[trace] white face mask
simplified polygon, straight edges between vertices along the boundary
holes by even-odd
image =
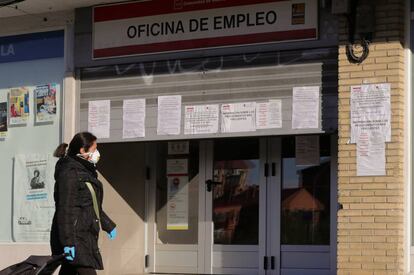
[[[96,165],[99,161],[100,157],[100,154],[98,150],[96,149],[93,153],[89,153],[90,155],[89,154],[90,158],[89,161],[94,164]]]
[[[100,158],[100,154],[98,150],[97,149],[93,152],[89,152],[84,154],[78,154],[77,156],[81,157],[86,159],[89,158],[88,161],[96,165],[98,162]],[[86,154],[86,158],[85,156]]]

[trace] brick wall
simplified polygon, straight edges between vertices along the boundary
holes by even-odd
[[[404,32],[404,0],[378,0],[376,7],[376,31],[374,40],[370,47],[370,53],[367,59],[359,65],[349,63],[345,53],[345,45],[347,37],[347,25],[343,18],[340,24],[339,73],[339,96],[338,197],[339,202],[343,204],[343,209],[338,212],[338,255],[337,262],[338,274],[404,274],[404,176],[403,172],[404,162],[404,52],[402,43]],[[356,144],[348,144],[350,137],[350,86],[365,83],[391,82],[392,120],[392,141],[386,144],[386,176],[378,177],[356,177]]]

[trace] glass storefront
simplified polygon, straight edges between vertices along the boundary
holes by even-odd
[[[62,114],[64,66],[64,31],[59,31],[46,32],[6,37],[0,37],[0,42],[2,49],[7,49],[0,56],[0,183],[2,187],[0,199],[3,203],[0,209],[0,215],[5,222],[0,223],[0,241],[7,242],[48,242],[51,219],[54,212],[53,191],[54,182],[53,178],[54,164],[56,160],[52,155],[54,150],[62,140]]]

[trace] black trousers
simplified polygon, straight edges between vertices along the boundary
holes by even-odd
[[[91,268],[79,267],[75,267],[69,264],[65,263],[63,263],[60,270],[59,275],[97,275],[97,273],[95,269]]]

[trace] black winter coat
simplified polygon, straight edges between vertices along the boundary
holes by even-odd
[[[72,157],[66,156],[57,162],[55,170],[55,185],[54,196],[56,209],[51,230],[51,245],[52,255],[61,255],[65,246],[75,246],[75,256],[74,261],[68,261],[68,263],[76,266],[91,267],[95,269],[102,270],[103,266],[102,258],[98,247],[99,227],[99,223],[94,210],[92,196],[85,182],[90,182],[95,190],[100,209],[101,225],[103,230],[110,233],[116,226],[102,209],[103,193],[103,188],[102,184],[97,178],[97,174],[95,166],[87,161],[78,157]]]

